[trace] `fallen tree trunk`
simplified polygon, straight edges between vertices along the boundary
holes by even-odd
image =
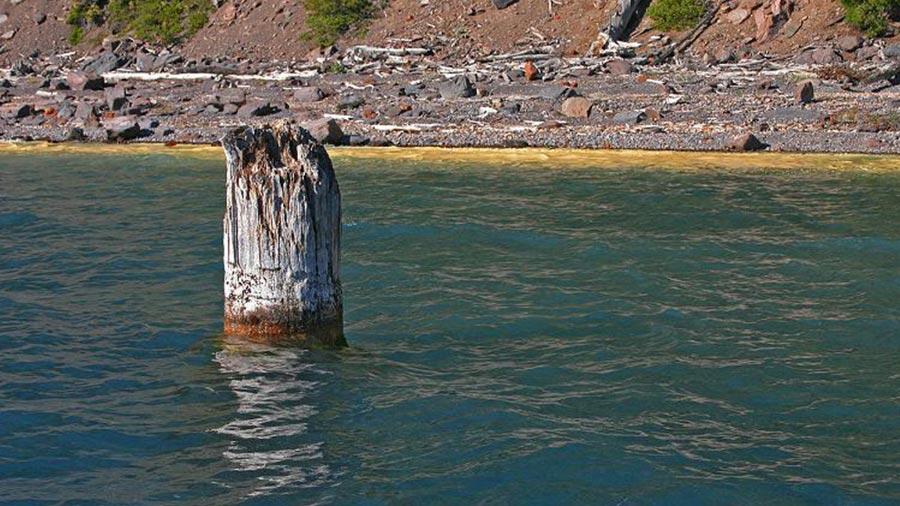
[[[611,41],[616,42],[620,41],[626,33],[628,28],[632,23],[634,14],[642,7],[649,3],[649,0],[618,0],[616,10],[611,17],[606,33],[609,37]]]
[[[342,328],[342,298],[340,278],[340,245],[341,199],[336,177],[325,149],[304,130],[288,121],[258,128],[243,127],[228,133],[222,140],[227,162],[226,193],[226,210],[224,218],[224,262],[225,334],[265,341],[302,340],[334,345],[345,345]]]

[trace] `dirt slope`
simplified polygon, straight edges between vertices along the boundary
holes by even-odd
[[[302,60],[313,45],[300,39],[305,30],[305,13],[299,0],[276,0],[267,2],[253,1],[228,1],[210,17],[209,24],[183,45],[182,52],[189,58],[211,57],[248,58],[252,60],[276,60],[281,61]]]
[[[583,54],[607,20],[616,0],[552,0],[552,14],[547,0],[522,0],[503,10],[496,9],[489,0],[390,0],[387,6],[368,27],[364,35],[345,38],[339,46],[361,43],[377,45],[436,45],[438,57],[461,58],[508,51],[556,42],[567,56]],[[859,35],[858,31],[844,23],[838,0],[731,0],[723,5],[714,24],[697,40],[691,50],[698,55],[733,50],[739,58],[756,52],[789,56],[810,45],[819,45],[849,34]],[[305,29],[305,14],[300,0],[227,0],[210,18],[208,25],[177,49],[189,58],[216,57],[284,62],[305,60],[312,45],[300,38]],[[65,20],[70,0],[23,0],[15,6],[10,0],[0,0],[0,19],[7,18],[0,25],[0,36],[12,35],[10,39],[0,39],[0,65],[6,66],[37,50],[45,54],[71,50],[66,40],[69,30]],[[790,14],[776,24],[768,37],[759,38],[753,13],[760,9],[767,9],[772,1],[790,2]],[[645,18],[634,32],[633,40],[644,43],[661,34],[653,29],[650,20]],[[77,50],[88,50],[106,35],[101,30],[93,30]],[[750,13],[744,17],[734,11]]]
[[[372,23],[364,40],[373,44],[386,44],[397,38],[416,38],[433,39],[438,36],[445,37],[456,44],[443,50],[449,55],[461,56],[486,54],[492,52],[506,52],[556,39],[560,41],[566,54],[579,54],[584,52],[597,35],[598,27],[605,24],[615,0],[554,0],[552,15],[547,0],[522,0],[502,10],[496,10],[489,0],[431,0],[424,5],[421,0],[392,0],[382,17]]]
[[[67,40],[69,29],[65,22],[69,0],[25,0],[17,5],[8,0],[0,0],[0,19],[6,17],[6,21],[0,24],[0,65],[7,65],[33,53],[39,51],[44,54],[52,52],[62,52],[71,50]],[[12,39],[5,39],[4,35],[12,30],[13,34]]]

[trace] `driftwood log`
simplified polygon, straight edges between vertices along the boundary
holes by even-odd
[[[337,180],[330,160],[324,148],[303,129],[289,122],[281,122],[270,126],[237,128],[222,139],[227,161],[226,208],[224,219],[224,259],[225,331],[227,335],[265,341],[304,340],[320,344],[343,345],[340,254],[341,199]]]

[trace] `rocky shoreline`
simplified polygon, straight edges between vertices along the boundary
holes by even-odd
[[[433,59],[427,48],[351,48],[342,53],[322,54],[317,60],[290,68],[266,68],[212,61],[188,63],[174,53],[148,51],[127,40],[106,43],[94,56],[73,60],[71,54],[21,60],[0,78],[0,141],[28,140],[98,142],[155,142],[173,144],[214,144],[228,128],[241,124],[260,124],[291,117],[304,124],[323,142],[342,145],[470,147],[538,147],[663,150],[900,153],[900,48],[889,46],[871,52],[863,62],[822,64],[761,57],[728,63],[682,61],[676,64],[654,65],[625,51],[592,58],[563,58],[541,48],[458,65]]]

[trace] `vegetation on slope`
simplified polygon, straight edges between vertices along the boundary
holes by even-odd
[[[152,40],[168,44],[192,35],[205,25],[209,14],[213,7],[209,0],[74,0],[67,22],[73,27],[69,40],[72,44],[80,43],[86,28],[105,23],[108,29],[114,33],[128,32],[143,40]]]
[[[648,9],[647,14],[653,21],[655,28],[665,31],[680,30],[684,30],[692,27],[699,23],[705,12],[705,6],[702,0],[654,0]]]
[[[307,26],[310,30],[303,36],[322,46],[326,46],[332,44],[342,35],[352,29],[357,29],[374,14],[374,6],[370,0],[302,0],[307,14]]]
[[[875,37],[887,34],[889,25],[889,18],[897,16],[900,11],[900,0],[841,0],[846,14],[846,20],[850,23],[866,33],[869,37]]]

